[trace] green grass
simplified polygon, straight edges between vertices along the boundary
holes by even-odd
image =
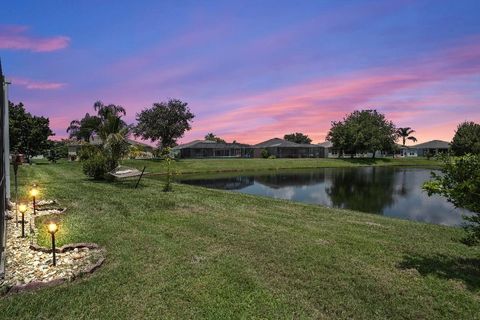
[[[276,159],[238,159],[234,158],[230,159],[183,159],[175,162],[175,169],[180,173],[224,172],[241,171],[264,170],[292,169],[311,168],[340,167],[373,166],[439,166],[441,162],[431,159],[422,158],[395,158],[361,159],[341,159],[313,158],[291,159],[282,158]],[[145,165],[147,171],[153,173],[162,173],[165,171],[164,164],[161,160],[125,160],[121,162],[124,165],[136,167],[140,169]]]
[[[56,165],[21,166],[20,184],[37,182],[42,188],[44,198],[57,199],[69,208],[61,224],[60,245],[73,242],[95,242],[107,248],[107,259],[104,266],[91,276],[53,288],[0,298],[0,318],[9,319],[59,318],[64,319],[168,319],[203,318],[218,319],[241,318],[412,319],[474,319],[480,316],[480,249],[460,244],[462,229],[424,224],[347,211],[183,185],[174,185],[174,193],[161,193],[162,181],[155,179],[145,179],[139,189],[133,191],[131,183],[111,184],[86,180],[78,163],[61,163]],[[196,169],[215,163],[215,171],[220,160],[209,160],[204,163],[192,161]],[[40,234],[39,241],[44,245],[48,244],[46,234]]]

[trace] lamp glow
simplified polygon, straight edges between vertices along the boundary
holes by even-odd
[[[39,194],[39,191],[36,184],[33,184],[32,187],[29,192],[31,197],[32,197],[33,203],[33,214],[35,217],[36,213],[36,199]]]
[[[49,222],[47,226],[48,231],[51,235],[52,243],[52,248],[53,266],[56,266],[56,255],[55,238],[55,234],[58,230],[58,225],[54,222]]]
[[[23,214],[26,213],[27,209],[27,205],[25,204],[20,204],[18,208],[19,211],[21,211],[19,212]]]
[[[48,224],[48,229],[49,233],[53,233],[57,232],[58,228],[57,224],[52,222]]]
[[[31,198],[32,197],[37,197],[39,193],[39,190],[34,186],[30,191]]]
[[[25,236],[25,214],[27,210],[27,205],[22,203],[18,207],[19,212],[20,210],[21,215],[22,233],[21,237],[24,238]]]

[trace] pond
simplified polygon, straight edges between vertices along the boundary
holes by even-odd
[[[462,214],[469,214],[469,212],[455,208],[442,197],[438,196],[429,197],[421,188],[422,184],[431,177],[432,169],[427,168],[395,167],[362,167],[358,168],[331,168],[299,170],[223,174],[195,175],[178,177],[179,182],[187,184],[212,188],[235,191],[248,194],[264,196],[332,207],[350,209],[359,211],[404,219],[444,225],[455,226],[462,224]]]

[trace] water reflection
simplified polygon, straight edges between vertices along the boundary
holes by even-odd
[[[468,212],[456,209],[442,197],[429,197],[420,189],[423,182],[430,178],[431,169],[419,168],[377,167],[363,167],[361,168],[329,168],[309,170],[285,171],[229,175],[192,176],[188,178],[182,178],[179,182],[212,188],[234,190],[245,193],[329,206],[338,208],[342,208],[431,223],[447,225],[458,225],[462,223],[462,214],[468,214]]]
[[[338,170],[331,172],[331,177],[329,177],[330,185],[325,188],[326,193],[328,194],[334,207],[345,208],[366,212],[381,214],[386,207],[390,207],[395,202],[395,172],[392,170],[377,170],[379,168],[369,167],[358,170],[348,169]]]

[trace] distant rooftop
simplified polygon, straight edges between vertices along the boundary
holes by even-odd
[[[322,147],[328,148],[332,148],[333,147],[333,143],[330,141],[327,141],[317,144]]]
[[[317,147],[317,145],[307,144],[301,144],[282,139],[278,138],[273,138],[254,145],[255,148],[277,147]]]
[[[450,143],[445,141],[439,140],[432,140],[430,141],[412,146],[411,147],[411,148],[424,149],[446,149],[450,148]]]
[[[180,145],[178,145],[172,149],[177,150],[189,148],[211,149],[218,148],[230,148],[234,147],[238,148],[245,147],[249,147],[251,146],[247,144],[235,143],[220,142],[208,140],[196,140]]]

